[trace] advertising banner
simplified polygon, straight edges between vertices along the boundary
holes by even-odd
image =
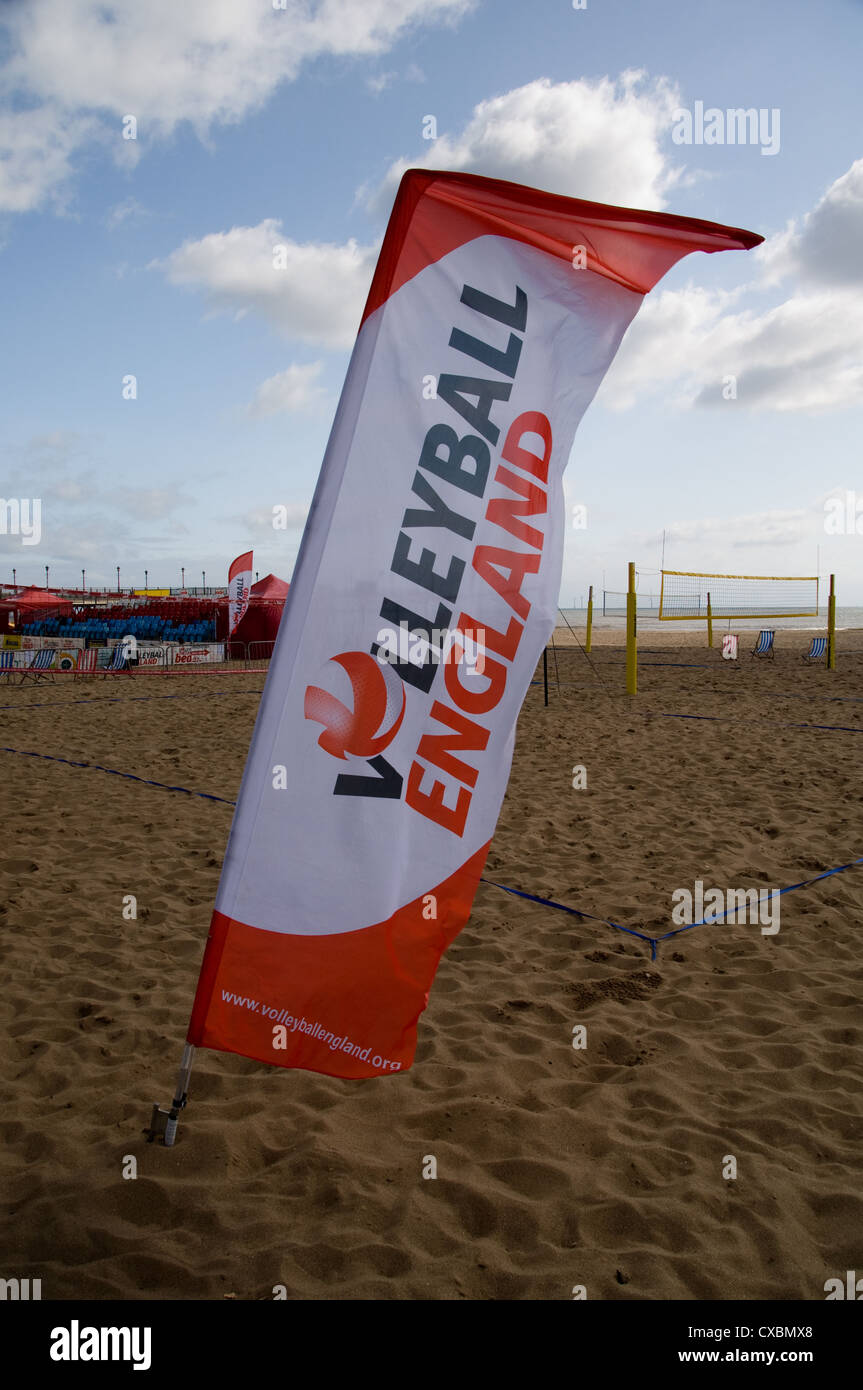
[[[235,1052],[270,1063],[352,1078],[392,1074],[411,1066],[418,1025],[440,957],[467,920],[506,789],[519,711],[556,618],[565,527],[563,477],[577,428],[646,292],[687,252],[751,248],[761,237],[703,221],[581,202],[474,175],[410,170],[400,185],[346,379],[292,580],[241,787],[188,1034],[188,1044]]]

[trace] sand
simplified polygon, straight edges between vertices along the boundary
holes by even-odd
[[[661,945],[655,961],[644,941],[481,885],[471,921],[444,958],[422,1021],[416,1065],[405,1076],[355,1083],[264,1067],[233,1056],[201,1051],[175,1149],[145,1142],[151,1102],[170,1100],[231,816],[231,806],[80,767],[3,752],[2,889],[2,1274],[42,1279],[42,1299],[269,1299],[280,1284],[292,1299],[569,1299],[580,1284],[590,1299],[824,1299],[824,1280],[861,1267],[861,866],[783,897],[777,936],[746,923],[703,926]],[[590,662],[574,644],[552,657],[550,707],[532,686],[520,722],[514,769],[485,876],[657,936],[670,928],[671,890],[694,885],[783,887],[862,855],[860,758],[863,753],[863,640],[848,640],[835,673],[803,666],[801,633],[781,633],[775,663],[723,663],[698,634],[643,633],[639,696],[626,698],[619,627],[597,639]],[[92,763],[232,800],[236,796],[263,676],[176,675],[0,688],[4,746]],[[587,1025],[587,1049],[572,1048],[574,1026]],[[587,789],[571,787],[574,765],[585,765]],[[137,920],[123,920],[124,897],[137,897]],[[683,713],[721,716],[717,722],[662,718]],[[437,1180],[422,1178],[427,1155],[437,1158]],[[137,1159],[137,1180],[123,1179],[127,1155]],[[722,1175],[735,1157],[737,1180]]]

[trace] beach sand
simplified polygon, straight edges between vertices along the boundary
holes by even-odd
[[[357,1083],[265,1067],[231,1055],[199,1051],[175,1148],[145,1142],[152,1101],[170,1100],[233,809],[229,805],[79,767],[3,751],[2,942],[2,1275],[42,1280],[42,1299],[269,1299],[281,1284],[291,1299],[570,1299],[577,1285],[592,1299],[824,1299],[824,1281],[861,1267],[861,923],[863,865],[783,896],[778,935],[748,923],[702,926],[651,949],[636,937],[481,885],[470,922],[444,958],[421,1022],[416,1065],[405,1075]],[[672,890],[690,887],[785,887],[863,855],[863,633],[840,642],[837,672],[802,665],[803,634],[779,633],[776,661],[724,663],[698,633],[642,632],[638,696],[626,697],[620,626],[596,634],[590,659],[561,631],[549,659],[550,705],[534,683],[521,714],[514,767],[485,877],[658,937],[671,928]],[[4,746],[102,766],[231,800],[236,796],[264,677],[181,674],[0,688]],[[124,897],[137,898],[137,920],[123,920]],[[587,1026],[587,1048],[572,1048],[575,1026]],[[437,1180],[422,1178],[427,1155],[437,1158]],[[585,766],[587,788],[572,788],[574,766]],[[123,1179],[127,1155],[137,1159],[137,1179]]]

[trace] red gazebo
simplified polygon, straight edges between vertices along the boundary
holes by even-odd
[[[42,618],[68,616],[73,613],[73,605],[71,601],[56,594],[49,590],[35,586],[29,586],[18,591],[15,595],[0,598],[0,633],[17,633],[20,629],[22,622]]]

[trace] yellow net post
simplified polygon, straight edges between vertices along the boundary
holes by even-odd
[[[707,643],[709,648],[713,648],[713,626],[710,593],[708,590],[707,595],[707,635],[708,641]]]
[[[636,627],[635,563],[630,561],[628,569],[628,581],[626,627],[626,689],[628,695],[635,695],[637,691],[637,660]]]
[[[592,632],[593,608],[593,587],[591,584],[589,591],[587,609],[587,621],[586,630],[585,651],[589,654],[591,650]]]
[[[827,666],[829,670],[835,670],[836,664],[835,637],[835,574],[830,574],[830,590],[828,604],[828,643]]]

